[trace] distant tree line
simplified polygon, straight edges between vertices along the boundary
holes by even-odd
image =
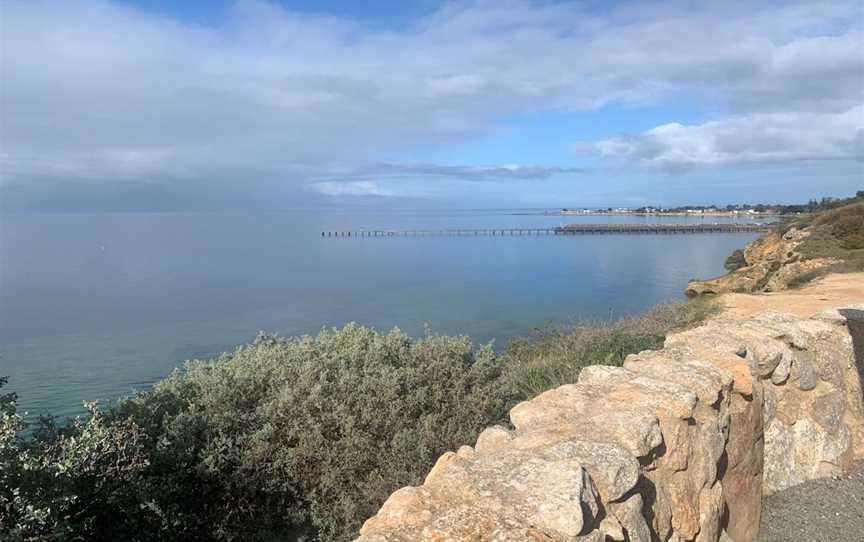
[[[641,213],[653,212],[680,213],[692,210],[708,212],[732,212],[737,211],[742,212],[753,211],[759,213],[775,212],[781,214],[798,214],[819,212],[834,209],[849,204],[864,201],[864,190],[856,191],[856,195],[848,198],[842,198],[824,197],[820,199],[812,199],[803,204],[772,204],[760,203],[752,204],[748,203],[732,204],[724,206],[712,205],[695,205],[672,207],[668,208],[648,207],[647,206],[633,209],[634,212]]]

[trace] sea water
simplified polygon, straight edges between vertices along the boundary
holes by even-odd
[[[10,377],[8,389],[19,394],[19,408],[33,416],[44,413],[66,416],[80,414],[83,400],[114,400],[147,387],[189,359],[210,357],[253,339],[259,329],[283,335],[316,334],[320,329],[355,322],[384,331],[397,327],[415,337],[427,332],[468,335],[478,344],[490,342],[503,349],[508,339],[544,325],[565,325],[578,320],[615,318],[644,311],[656,303],[680,298],[688,280],[721,274],[725,256],[756,237],[748,234],[404,237],[321,238],[322,231],[374,228],[407,229],[553,227],[580,221],[629,222],[683,222],[682,217],[562,216],[531,209],[411,211],[338,209],[267,212],[176,213],[24,214],[0,215],[0,376]]]

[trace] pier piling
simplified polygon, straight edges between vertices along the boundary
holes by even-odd
[[[408,230],[355,230],[321,231],[321,237],[403,237],[428,236],[522,236],[596,234],[688,234],[711,233],[760,233],[770,231],[771,226],[759,224],[730,224],[573,224],[561,227],[539,228],[472,228],[421,230],[416,229]]]

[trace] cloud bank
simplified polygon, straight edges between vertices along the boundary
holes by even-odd
[[[535,165],[508,164],[489,166],[457,166],[430,164],[409,164],[373,163],[375,164],[346,166],[334,168],[328,173],[322,173],[323,178],[357,179],[408,178],[419,177],[433,179],[446,179],[451,178],[469,181],[502,180],[510,179],[525,180],[545,179],[556,174],[576,174],[585,172],[584,168],[566,167],[555,167]]]
[[[601,158],[654,169],[676,169],[709,165],[860,157],[864,70],[862,8],[859,2],[637,2],[601,7],[591,3],[537,3],[524,0],[453,1],[403,29],[371,29],[348,19],[295,13],[263,0],[239,0],[218,26],[190,25],[107,0],[1,0],[0,185],[94,183],[251,183],[303,188],[328,182],[363,181],[424,175],[470,180],[544,178],[578,171],[550,166],[369,164],[369,159],[427,147],[450,145],[495,132],[501,119],[525,113],[592,110],[611,105],[633,107],[689,100],[713,112],[714,120],[693,127],[670,123],[642,132],[580,145]]]
[[[714,166],[823,160],[864,159],[864,104],[840,113],[781,113],[759,114],[689,126],[676,123],[662,125],[638,134],[610,139],[591,144],[586,149],[605,158],[611,158],[651,169],[681,171],[701,166]]]

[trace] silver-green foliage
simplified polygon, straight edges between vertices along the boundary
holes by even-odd
[[[670,329],[694,324],[715,310],[708,301],[662,305],[643,317],[550,331],[525,340],[515,340],[503,355],[496,355],[489,346],[475,348],[468,338],[430,335],[415,341],[397,330],[384,334],[356,325],[321,332],[317,337],[283,338],[261,334],[255,342],[210,361],[193,361],[150,389],[101,414],[91,405],[91,416],[64,427],[45,420],[25,442],[20,436],[25,426],[14,410],[14,396],[0,396],[0,540],[349,540],[395,488],[419,484],[440,453],[474,441],[482,427],[505,421],[507,410],[516,402],[560,384],[575,381],[582,367],[591,363],[619,364],[628,353],[659,346]]]
[[[25,427],[21,416],[16,413],[15,394],[0,395],[0,520],[0,540],[71,540],[104,539],[107,534],[98,520],[98,511],[109,509],[118,525],[129,526],[123,510],[125,505],[135,509],[137,502],[124,502],[122,488],[133,483],[147,466],[140,430],[131,421],[119,421],[109,427],[93,402],[87,404],[90,414],[87,419],[75,419],[68,428],[61,431],[46,421],[39,429],[38,437],[26,442],[20,436]],[[7,379],[1,378],[0,387]]]
[[[204,529],[214,538],[229,540],[297,537],[326,540],[352,540],[364,518],[372,515],[393,489],[408,484],[417,484],[440,453],[472,440],[484,425],[504,417],[509,398],[500,381],[501,366],[490,347],[475,349],[468,338],[431,336],[415,341],[397,330],[385,335],[351,324],[342,330],[324,331],[319,336],[284,339],[262,334],[255,342],[213,361],[195,361],[155,386],[153,390],[132,399],[113,414],[119,419],[134,420],[153,439],[152,472],[163,479],[150,506],[173,536],[193,538]],[[196,494],[202,499],[191,503],[188,496]]]

